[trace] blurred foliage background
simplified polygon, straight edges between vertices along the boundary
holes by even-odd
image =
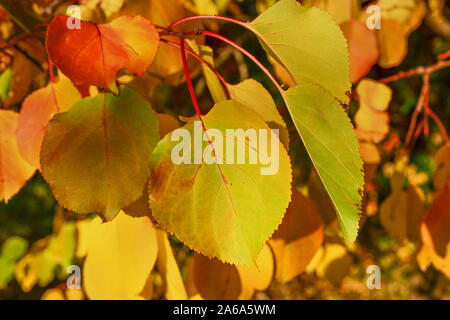
[[[401,239],[384,228],[380,220],[379,208],[391,192],[392,167],[398,164],[412,113],[418,101],[422,85],[421,76],[413,76],[390,83],[393,94],[389,106],[389,133],[378,145],[380,159],[373,172],[364,213],[364,221],[355,244],[345,243],[337,234],[337,223],[321,213],[325,225],[323,250],[328,250],[331,257],[321,268],[307,267],[305,272],[284,283],[274,279],[266,290],[254,292],[253,298],[260,299],[450,299],[450,280],[432,265],[421,269],[416,259],[422,243],[419,239]],[[82,265],[83,259],[76,256],[77,231],[75,225],[76,215],[66,212],[56,203],[50,188],[37,171],[21,191],[7,203],[0,203],[0,299],[40,299],[49,288],[64,288],[67,266],[73,264]],[[375,63],[365,77],[377,80],[420,66],[435,64],[438,55],[450,50],[449,34],[434,26],[429,7],[436,1],[424,1],[426,11],[418,26],[407,38],[407,53],[395,67],[383,68]],[[1,0],[3,18],[1,28],[4,42],[22,32],[14,20],[6,18],[10,13],[19,17],[27,14],[28,9],[44,21],[54,14],[63,13],[68,4],[79,4],[92,22],[103,22],[127,9],[127,0],[109,14],[107,9],[115,3],[102,5],[102,1],[18,1],[21,5]],[[169,78],[150,72],[148,83],[136,83],[136,87],[141,88],[158,112],[188,116],[194,115],[186,84],[177,72]],[[416,185],[423,191],[426,205],[430,204],[434,190],[433,179],[436,169],[436,154],[444,140],[435,124],[430,121],[430,133],[419,137],[409,155],[408,170],[412,173],[404,178],[407,186],[411,178],[420,180]],[[236,83],[250,77],[262,83],[271,93],[285,120],[293,127],[280,97],[267,78],[255,65],[234,50],[212,39],[207,39],[206,44],[214,49],[216,67],[230,83]],[[231,16],[244,21],[251,20],[275,1],[270,0],[230,1],[183,1],[187,9],[185,15],[196,13],[205,14],[210,13]],[[450,68],[444,68],[431,74],[429,104],[450,131]],[[205,25],[225,35],[251,52],[273,71],[276,71],[254,36],[231,24],[218,24],[213,22]],[[299,169],[294,173],[298,189],[304,188],[313,178],[312,168],[295,130],[291,130],[291,154]],[[1,90],[6,91],[2,98],[3,106],[19,111],[24,95],[41,86],[45,78],[45,72],[34,78],[23,94],[10,101],[7,69],[11,65],[6,61],[0,81]],[[193,71],[195,88],[202,110],[207,111],[213,104],[198,68]],[[182,275],[186,276],[189,257],[193,254],[175,238],[170,238]],[[375,263],[381,267],[381,290],[369,290],[366,285],[366,267]],[[153,298],[164,298],[160,274],[152,271]],[[35,64],[42,61],[29,54],[26,47],[19,44],[14,47]],[[35,274],[31,274],[25,257],[32,255],[38,262]],[[351,1],[354,11],[361,12],[371,1]],[[449,1],[441,1],[441,12],[446,20],[450,15]],[[360,105],[354,98],[348,110],[353,119]],[[329,1],[304,1],[306,5],[315,5],[326,9]],[[160,2],[162,6],[171,6],[169,0]]]

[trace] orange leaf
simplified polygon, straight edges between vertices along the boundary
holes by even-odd
[[[341,28],[349,43],[350,63],[350,78],[352,83],[356,82],[362,77],[366,75],[377,61],[379,55],[377,41],[375,31],[367,29],[366,25],[354,19],[350,20],[341,25]]]
[[[211,259],[205,256],[196,253],[188,260],[188,269],[186,279],[186,286],[190,297],[197,295],[207,300],[217,300],[215,299],[231,300],[238,299],[241,293],[242,289],[239,273],[235,266],[229,264],[223,263],[217,259]]]
[[[437,195],[436,199],[428,210],[425,218],[421,225],[421,234],[424,247],[432,263],[435,267],[443,272],[446,276],[450,278],[450,234],[448,231],[450,228],[450,186],[448,183]]]
[[[82,21],[80,29],[68,29],[66,25],[67,16],[59,16],[52,21],[47,30],[46,46],[52,60],[59,68],[65,74],[73,81],[75,85],[88,84],[110,89],[117,93],[115,82],[116,75],[119,70],[126,69],[137,76],[143,74],[154,60],[159,46],[159,36],[153,24],[148,20],[140,16],[135,17],[124,15],[106,24],[97,25],[89,22]]]
[[[0,110],[0,200],[7,202],[12,196],[16,194],[25,183],[34,173],[35,169],[28,164],[25,160],[23,160],[19,153],[16,140],[16,132],[18,120],[18,113],[12,111]]]
[[[388,107],[392,94],[391,89],[385,85],[369,79],[364,79],[358,84],[357,91],[360,101],[360,107],[355,116],[358,138],[362,140],[372,141],[379,144],[389,132],[389,115],[385,111]]]
[[[40,162],[39,157],[42,141],[49,121],[53,115],[60,112],[64,112],[70,109],[73,104],[81,98],[79,92],[72,84],[68,78],[64,77],[54,82],[50,82],[47,86],[31,93],[24,101],[19,115],[17,133],[17,142],[19,151],[23,158],[36,168],[40,168]]]
[[[323,237],[323,224],[320,217],[318,208],[315,202],[309,198],[304,197],[300,192],[294,189],[292,196],[292,200],[286,212],[282,223],[274,234],[269,243],[273,250],[276,263],[276,278],[278,281],[285,282],[289,281],[303,272],[310,261],[322,245]]]

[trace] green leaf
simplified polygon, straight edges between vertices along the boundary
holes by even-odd
[[[26,240],[20,237],[16,236],[11,236],[5,240],[2,246],[0,254],[0,289],[4,289],[8,283],[13,277],[15,266],[16,261],[24,255],[28,247],[28,244]]]
[[[105,220],[111,220],[121,208],[129,205],[142,194],[144,185],[150,174],[149,166],[151,154],[159,138],[157,120],[150,104],[129,88],[121,87],[120,94],[116,96],[109,94],[100,94],[94,97],[80,100],[67,112],[56,114],[49,123],[43,142],[40,156],[43,176],[52,188],[56,199],[66,208],[81,214],[94,212],[99,213]]]
[[[349,104],[349,94],[351,90],[348,51],[344,35],[328,13],[319,9],[302,7],[296,0],[281,0],[245,26],[257,35],[266,51],[289,72],[297,85],[286,92],[279,88],[291,116],[313,163],[336,209],[344,237],[354,242],[358,230],[359,212],[361,204],[361,192],[363,188],[363,168],[357,139],[352,124],[341,105]]]
[[[5,241],[2,246],[1,252],[0,259],[13,263],[15,262],[24,255],[28,247],[28,244],[26,240],[20,237],[16,236],[12,236],[5,240]]]
[[[7,100],[11,82],[12,74],[12,69],[10,66],[9,68],[5,69],[1,75],[0,76],[0,98],[3,102]]]
[[[349,102],[348,94],[351,90],[349,68],[349,57],[345,38],[342,32],[328,13],[314,7],[310,8],[302,7],[296,0],[281,0],[260,15],[253,21],[247,25],[260,39],[266,51],[287,69],[297,84],[312,83],[324,89],[341,102],[345,104]]]
[[[287,150],[289,147],[289,133],[286,127],[286,124],[279,113],[271,95],[260,83],[253,79],[248,79],[235,85],[229,85],[228,88],[232,99],[248,107],[260,115],[268,124],[272,129],[279,129],[280,139]]]
[[[199,138],[201,148],[211,156],[208,140],[201,142],[203,133],[201,124],[192,120],[184,126],[191,138],[187,144],[192,150],[189,163],[174,164],[172,153],[181,142],[173,141],[173,134],[168,134],[158,144],[154,151],[151,164],[152,169],[149,201],[153,215],[169,232],[174,234],[191,248],[210,257],[216,257],[225,262],[240,264],[250,264],[254,262],[264,244],[280,223],[290,200],[292,179],[290,162],[287,152],[273,132],[258,114],[246,107],[232,100],[228,100],[215,105],[207,115],[202,118],[209,137],[213,142],[216,157],[210,164],[202,157],[197,165],[191,160],[196,148],[195,137]],[[272,160],[276,161],[275,146],[271,146],[271,142],[275,142],[279,152],[278,171],[271,175],[261,175],[261,169],[270,166],[260,163],[261,149],[257,147],[258,161],[254,164],[250,163],[249,150],[256,150],[255,140],[244,137],[244,133],[234,137],[227,129],[241,129],[245,131],[249,129],[267,129],[268,154],[273,156]],[[227,144],[233,144],[234,156],[234,164],[229,163],[233,159],[225,152]],[[236,160],[236,156],[239,151],[245,151],[245,164],[239,164]],[[211,129],[218,129],[222,135],[212,135]],[[223,146],[223,157],[220,157],[220,141]]]
[[[346,113],[337,101],[327,92],[313,84],[291,87],[285,94],[285,98],[290,114],[320,177],[336,209],[344,237],[353,242],[357,234],[362,191],[364,182],[362,169],[363,164],[359,154],[359,146],[354,129]]]

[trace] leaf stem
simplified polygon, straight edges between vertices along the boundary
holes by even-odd
[[[269,78],[282,94],[283,90],[278,82],[268,69],[253,55],[245,49],[229,39],[217,33],[205,30],[204,30],[200,32],[203,35],[209,36],[220,40],[230,45],[245,55],[257,65]]]
[[[198,29],[193,31],[189,32],[189,34],[204,35],[213,37],[225,42],[241,52],[254,62],[270,79],[274,84],[282,95],[284,91],[275,78],[267,68],[254,56],[249,52],[234,42],[227,38],[217,33],[205,30]],[[249,27],[248,23],[232,18],[228,17],[211,15],[200,15],[196,16],[185,17],[174,22],[165,29],[170,30],[183,23],[196,20],[209,19],[218,20],[222,21],[229,22],[239,25],[253,32]]]
[[[214,72],[221,82],[223,88],[227,94],[227,96],[229,96],[229,92],[228,87],[229,84],[224,78],[211,64],[206,61],[201,57],[191,50],[186,48],[184,50],[190,55],[205,65],[212,71]],[[181,48],[181,45],[175,42],[162,38],[161,37],[160,41],[178,48]]]
[[[197,100],[195,94],[193,86],[188,67],[187,62],[185,50],[185,39],[182,37],[180,37],[180,48],[181,56],[183,64],[184,71],[188,86],[191,98],[192,101],[197,115],[201,118],[202,116]]]
[[[195,16],[185,17],[174,22],[169,26],[168,25],[167,29],[172,29],[177,26],[183,23],[196,20],[208,19],[219,20],[227,22],[235,23],[236,24],[244,27],[248,29],[247,23],[244,22],[233,18],[220,16],[210,15],[197,15],[199,16]]]

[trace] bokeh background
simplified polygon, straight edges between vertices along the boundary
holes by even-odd
[[[274,276],[267,288],[256,290],[251,297],[259,299],[450,299],[450,272],[445,273],[424,257],[421,235],[404,236],[400,230],[406,222],[397,220],[398,226],[382,224],[380,209],[393,192],[392,181],[397,171],[403,173],[403,191],[412,185],[419,190],[423,214],[433,202],[437,190],[433,182],[437,173],[437,155],[444,142],[442,134],[431,120],[429,135],[421,134],[410,151],[406,153],[404,143],[412,113],[418,102],[423,80],[420,74],[389,83],[393,96],[386,110],[389,116],[387,131],[378,142],[367,142],[377,151],[363,155],[366,165],[366,188],[362,223],[356,243],[346,243],[339,234],[339,225],[328,207],[329,201],[317,181],[314,171],[280,97],[267,78],[256,66],[235,50],[217,41],[203,38],[204,44],[213,48],[216,67],[230,83],[237,83],[251,77],[262,83],[271,92],[280,111],[290,127],[290,153],[295,165],[294,176],[296,188],[309,194],[318,206],[324,230],[321,248],[298,275],[287,281]],[[83,265],[84,258],[78,254],[80,217],[58,205],[40,173],[36,172],[19,193],[6,203],[0,203],[0,299],[39,299],[47,297],[71,297],[65,290],[66,269],[70,265]],[[302,4],[327,10],[346,33],[354,55],[350,63],[354,73],[353,99],[347,110],[354,121],[361,104],[356,89],[362,77],[377,80],[411,69],[436,64],[438,55],[450,50],[450,10],[448,1],[393,0],[381,2],[382,31],[369,30],[364,26],[365,8],[376,1],[304,0]],[[164,25],[164,11],[177,18],[194,14],[222,14],[246,21],[251,20],[276,1],[200,0],[107,1],[103,0],[57,1],[16,1],[21,5],[1,0],[0,29],[3,45],[23,32],[14,19],[14,15],[21,16],[30,9],[45,23],[54,15],[63,14],[69,4],[78,4],[82,9],[83,19],[101,23],[123,13],[144,9],[140,13]],[[3,108],[19,111],[24,98],[31,92],[44,85],[48,77],[45,58],[35,53],[33,46],[42,46],[44,38],[38,37],[19,42],[8,50],[0,48],[0,95]],[[173,115],[193,116],[194,112],[176,53],[172,57],[160,59],[158,68],[149,71],[144,80],[132,80],[131,85],[146,96],[158,112]],[[234,25],[208,22],[202,26],[222,33],[254,54],[288,86],[289,80],[274,62],[269,60],[255,37]],[[450,67],[431,73],[429,104],[450,131]],[[195,88],[202,110],[206,112],[211,106],[211,98],[198,65],[190,61]],[[174,254],[182,275],[186,282],[192,252],[175,238],[170,237]],[[150,298],[165,299],[164,279],[156,268],[149,277]],[[366,268],[373,264],[381,266],[381,290],[368,290]],[[357,20],[368,35],[354,38],[348,31]],[[85,293],[78,293],[72,298],[85,298]],[[176,6],[181,12],[172,12]]]

